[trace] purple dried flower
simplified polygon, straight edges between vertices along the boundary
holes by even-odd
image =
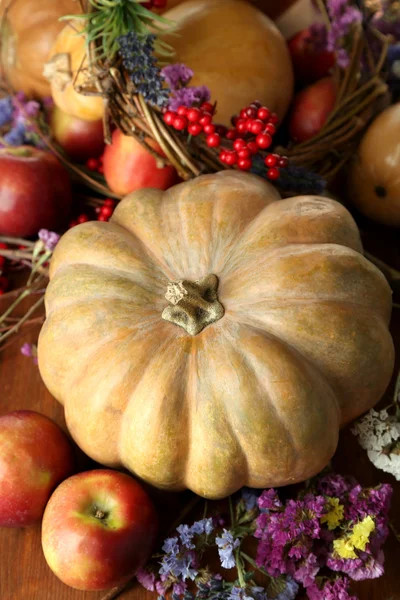
[[[203,85],[202,86],[192,87],[187,87],[175,90],[169,100],[168,109],[172,111],[177,111],[180,105],[188,107],[202,103],[210,100],[211,96],[210,91],[207,86]]]
[[[37,349],[36,345],[27,343],[24,343],[20,349],[21,353],[22,354],[27,357],[29,357],[33,359],[34,364],[38,364],[37,353]]]
[[[317,491],[321,494],[326,496],[339,498],[341,500],[345,497],[350,490],[356,485],[357,485],[357,481],[351,476],[344,476],[337,474],[329,474],[318,478],[317,483]]]
[[[303,584],[303,586],[307,588],[309,586],[315,581],[315,578],[319,571],[320,567],[317,557],[311,552],[300,564],[293,574],[294,579],[298,582]]]
[[[137,572],[136,577],[138,581],[143,587],[149,591],[155,591],[156,578],[154,573],[152,573],[144,569],[141,569]]]
[[[164,542],[163,546],[162,547],[163,552],[167,553],[168,554],[177,555],[179,551],[179,542],[177,537],[172,537],[174,538],[167,538]]]
[[[193,537],[193,533],[188,525],[184,524],[182,524],[178,527],[177,528],[177,532],[179,533],[180,537],[182,543],[186,548],[191,549],[195,548],[195,543],[194,545],[192,541]]]
[[[307,594],[310,600],[357,600],[356,596],[350,596],[348,587],[349,589],[350,580],[346,577],[344,578],[339,578],[333,581],[326,581],[322,588],[321,588],[315,583],[307,588]]]
[[[261,495],[258,499],[258,505],[260,510],[264,511],[275,510],[281,508],[282,506],[277,493],[275,489],[269,489],[263,491]]]
[[[278,595],[274,597],[274,600],[295,600],[299,590],[299,586],[295,580],[291,577],[286,577],[285,588]]]
[[[9,96],[0,99],[0,127],[10,122],[13,116],[13,105],[12,98]]]
[[[183,595],[185,592],[187,588],[187,585],[183,582],[178,582],[173,585],[173,593],[179,595]]]
[[[164,78],[169,88],[173,91],[183,86],[187,85],[195,73],[190,68],[185,65],[181,63],[176,63],[174,64],[168,65],[161,69],[161,74]]]
[[[15,146],[22,146],[25,142],[26,129],[24,123],[18,122],[12,129],[3,136],[5,141],[8,145]]]
[[[47,250],[51,252],[53,252],[60,238],[60,235],[54,232],[45,229],[41,229],[38,234],[39,238],[44,244]]]
[[[250,511],[257,507],[258,503],[259,496],[250,489],[248,488],[243,488],[241,491],[241,497],[245,505],[246,511]]]
[[[240,540],[234,538],[231,532],[225,529],[224,529],[221,536],[215,538],[216,546],[217,544],[222,567],[226,569],[231,569],[235,567],[236,563],[233,552],[240,544]]]
[[[327,5],[328,12],[330,17],[331,25],[327,35],[327,51],[335,51],[338,65],[345,69],[349,62],[349,57],[345,47],[346,43],[346,38],[351,32],[353,26],[362,22],[362,14],[360,10],[354,6],[350,4],[349,0],[329,0]]]

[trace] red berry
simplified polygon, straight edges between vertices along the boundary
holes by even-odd
[[[187,126],[188,122],[186,117],[182,115],[176,115],[173,122],[173,127],[177,130],[179,131],[183,131]]]
[[[257,108],[254,106],[249,105],[245,110],[245,113],[247,117],[251,119],[255,119],[257,115]]]
[[[268,108],[264,106],[263,106],[258,109],[257,114],[258,119],[262,120],[263,121],[267,120],[270,115],[270,112]]]
[[[206,139],[206,142],[209,147],[217,147],[220,145],[221,141],[221,140],[220,136],[216,133],[211,133],[213,134],[208,135]]]
[[[240,112],[240,118],[243,119],[247,119],[247,113],[245,108],[243,108]]]
[[[242,158],[240,159],[239,159],[237,164],[238,164],[239,169],[244,170],[248,170],[250,169],[252,165],[252,161],[248,158]]]
[[[233,165],[237,163],[238,156],[234,150],[228,150],[228,151],[226,154],[226,161],[225,161],[227,165]]]
[[[164,117],[164,122],[169,125],[173,125],[174,120],[177,114],[178,113],[176,113],[172,111],[168,111],[164,114],[163,119]]]
[[[251,154],[255,154],[259,151],[259,147],[258,146],[255,142],[251,141],[253,142],[248,142],[246,147],[247,147]]]
[[[216,131],[216,127],[211,122],[210,124],[206,124],[204,127],[204,132],[207,134],[212,134]]]
[[[190,135],[195,136],[199,135],[203,130],[203,127],[198,123],[190,123],[188,127],[188,131]]]
[[[190,108],[187,112],[187,117],[189,122],[198,122],[201,117],[201,112],[198,108],[194,107],[192,108]]]
[[[246,122],[246,130],[247,132],[251,132],[252,125],[253,121],[250,119],[249,118]]]
[[[239,138],[235,140],[233,144],[234,149],[237,151],[245,147],[246,147],[246,143],[244,139],[240,138]]]
[[[89,219],[88,215],[84,214],[82,214],[78,216],[77,221],[78,224],[81,224],[89,221]]]
[[[241,148],[237,153],[239,158],[241,159],[245,159],[250,158],[251,153],[250,152],[247,148]]]
[[[251,106],[253,106],[258,109],[258,108],[262,107],[262,103],[260,101],[256,100],[251,103]]]
[[[264,149],[268,148],[271,144],[272,140],[271,136],[267,133],[260,133],[256,138],[255,142],[256,142],[259,147]]]
[[[102,214],[103,216],[110,217],[113,213],[113,208],[112,208],[108,206],[104,206],[104,205],[102,206],[100,214]]]
[[[97,169],[97,172],[101,174],[105,173],[104,172],[104,168],[103,165],[100,164]]]
[[[6,243],[2,242],[0,242],[0,249],[8,249],[8,245]],[[25,248],[25,246],[22,247]]]
[[[168,0],[152,0],[154,8],[165,8]]]
[[[276,128],[274,124],[272,123],[267,123],[265,127],[265,132],[270,134],[272,137],[276,132]]]
[[[211,113],[207,112],[206,111],[200,119],[200,124],[204,126],[212,123],[212,117]]]
[[[86,163],[87,168],[91,170],[97,170],[99,166],[99,161],[95,158],[89,158]]]
[[[257,119],[256,119],[251,122],[251,126],[250,131],[254,134],[258,134],[262,132],[264,128],[264,124],[261,120]]]
[[[96,207],[95,209],[95,213],[98,214],[102,213],[101,212],[101,207]]]
[[[215,105],[214,105],[209,102],[206,102],[201,105],[200,110],[203,111],[210,113],[211,115],[214,114],[215,110]]]
[[[246,121],[243,119],[239,119],[236,124],[236,129],[239,133],[243,133],[247,132],[247,121]]]
[[[287,157],[283,156],[284,157],[280,157],[280,159],[278,161],[278,165],[279,167],[284,168],[288,166],[288,162],[289,162]]]
[[[75,220],[71,221],[69,224],[69,228],[72,228],[76,226],[77,225],[78,225],[77,221]]]
[[[177,111],[178,115],[185,116],[187,115],[188,109],[186,106],[182,105],[180,105]]]
[[[276,180],[279,178],[280,174],[279,169],[276,167],[272,167],[268,169],[267,173],[267,177],[272,180]]]
[[[236,136],[237,138],[237,133],[235,129],[228,129],[225,136],[228,140],[235,140]]]
[[[113,208],[115,205],[115,201],[113,199],[109,198],[108,198],[104,200],[103,206],[109,206]]]
[[[236,127],[237,123],[239,119],[239,116],[237,115],[235,115],[231,117],[231,122],[234,127]]]
[[[100,214],[97,219],[99,221],[104,221],[102,222],[108,221],[108,217],[102,214]]]
[[[226,161],[227,153],[226,149],[222,149],[220,152],[219,157],[220,161],[225,163]]]
[[[6,261],[6,258],[5,257],[0,255],[0,270],[2,269]]]
[[[227,127],[226,127],[223,125],[216,125],[216,130],[215,128],[216,133],[218,133],[221,137],[225,137],[227,133]]]
[[[265,165],[268,167],[272,167],[276,166],[278,159],[276,155],[274,154],[268,154],[265,159]]]
[[[273,124],[277,124],[279,120],[279,119],[276,113],[271,113],[269,117],[269,122]]]
[[[151,10],[153,7],[153,0],[148,0],[150,1],[145,2],[142,6],[146,8],[147,10]]]
[[[235,151],[227,151],[226,154],[226,158],[225,160],[226,164],[230,165],[234,165],[237,161],[237,155]]]

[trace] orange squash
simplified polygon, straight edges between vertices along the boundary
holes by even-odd
[[[67,114],[83,120],[93,121],[101,119],[104,113],[104,101],[100,96],[83,94],[76,91],[76,87],[80,85],[84,86],[87,81],[86,37],[82,33],[83,26],[80,22],[76,21],[66,24],[59,34],[51,50],[48,61],[45,66],[45,74],[51,84],[51,94],[56,105]]]
[[[176,51],[173,61],[186,64],[195,72],[191,85],[205,85],[209,87],[213,100],[217,101],[217,121],[226,125],[230,125],[230,117],[253,100],[259,100],[282,118],[288,109],[293,91],[293,78],[292,65],[287,46],[285,41],[273,22],[256,8],[241,0],[189,0],[165,12],[164,17],[175,23],[176,31],[174,35],[165,35],[164,38]]]
[[[50,86],[43,74],[43,69],[51,48],[58,34],[65,25],[58,20],[64,15],[80,13],[80,3],[74,0],[2,0],[0,7],[0,15],[3,19],[0,44],[1,44],[1,66],[2,74],[9,82],[15,90],[20,90],[29,95],[41,97],[50,96]]]
[[[384,110],[372,123],[362,138],[358,151],[349,169],[349,182],[348,190],[349,198],[358,210],[373,220],[391,226],[400,227],[400,179],[399,175],[400,165],[400,102]]]
[[[46,292],[47,319],[41,331],[38,348],[40,373],[50,392],[64,405],[67,424],[74,439],[89,456],[104,464],[116,467],[124,466],[157,487],[173,490],[188,488],[205,497],[222,498],[244,485],[258,487],[281,486],[306,479],[319,471],[328,463],[337,445],[339,428],[377,403],[389,381],[393,366],[393,346],[388,327],[391,310],[391,291],[382,273],[363,256],[359,233],[353,219],[343,206],[329,198],[306,196],[280,200],[274,187],[257,176],[226,170],[174,186],[167,191],[142,189],[122,200],[109,223],[91,222],[69,229],[57,246],[50,267],[51,280]]]

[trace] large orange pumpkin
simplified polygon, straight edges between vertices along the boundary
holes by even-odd
[[[400,179],[399,175],[400,165],[400,102],[385,109],[372,123],[362,138],[358,151],[349,168],[348,194],[353,204],[366,216],[378,222],[391,226],[400,227]]]
[[[286,42],[273,22],[264,14],[243,0],[188,0],[166,12],[163,16],[175,23],[176,29],[174,34],[164,36],[166,41],[177,51],[172,61],[187,64],[195,73],[190,85],[205,85],[209,87],[213,100],[217,101],[217,120],[226,125],[230,125],[230,118],[242,108],[254,100],[259,100],[282,118],[285,114],[290,103],[293,91],[293,80],[292,65]]]
[[[47,318],[39,339],[39,367],[44,381],[53,395],[64,404],[67,424],[74,439],[89,456],[109,466],[124,466],[157,487],[173,490],[188,488],[211,499],[226,496],[244,485],[257,487],[278,486],[300,481],[322,470],[336,449],[339,427],[373,406],[385,391],[393,368],[393,344],[387,328],[391,310],[391,291],[382,273],[363,256],[358,229],[345,207],[328,198],[307,196],[281,200],[273,187],[256,176],[227,170],[180,184],[165,192],[146,189],[133,193],[119,204],[110,223],[90,222],[69,230],[60,241],[51,263],[51,280],[46,293]]]
[[[43,69],[51,48],[58,34],[64,26],[64,23],[59,21],[60,17],[81,12],[80,3],[76,0],[1,0],[0,15],[3,19],[0,44],[1,44],[1,66],[2,72],[14,89],[23,91],[27,94],[41,97],[50,96],[50,86],[43,74]]]
[[[104,101],[100,96],[77,93],[76,88],[81,85],[85,87],[88,81],[88,67],[86,55],[86,36],[82,33],[83,25],[77,21],[70,21],[62,30],[57,37],[49,55],[49,59],[45,66],[45,74],[51,84],[51,92],[55,104],[66,113],[80,119],[87,120],[98,120],[102,118],[104,113]]]

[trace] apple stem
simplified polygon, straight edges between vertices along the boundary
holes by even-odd
[[[95,516],[97,518],[101,520],[105,518],[105,513],[99,509],[96,509]]]

